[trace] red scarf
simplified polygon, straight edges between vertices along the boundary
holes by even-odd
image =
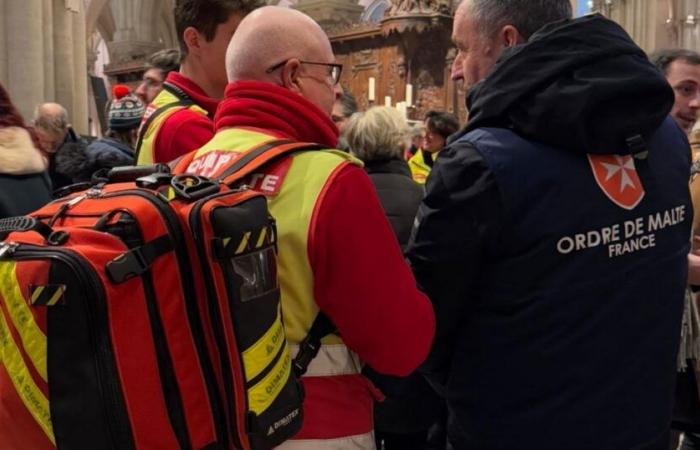
[[[317,143],[332,148],[336,148],[339,131],[328,115],[324,113],[316,106],[298,94],[274,84],[254,81],[238,81],[228,85],[225,91],[225,98],[220,104],[214,120],[217,131],[223,128],[235,127],[259,129],[264,132],[292,140]]]

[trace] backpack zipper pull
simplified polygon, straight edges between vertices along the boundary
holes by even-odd
[[[0,244],[0,259],[4,259],[4,258],[12,256],[12,255],[19,245],[19,244],[14,242],[10,242],[8,243],[4,243]]]
[[[82,194],[77,196],[69,201],[65,202],[53,216],[48,223],[49,226],[53,226],[57,220],[72,208],[80,203],[84,200],[89,198],[90,199],[99,198],[102,194],[101,189],[93,187]]]

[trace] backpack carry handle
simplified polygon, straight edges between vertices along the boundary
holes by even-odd
[[[140,178],[156,174],[170,174],[170,168],[167,164],[159,164],[139,166],[121,166],[110,169],[105,176],[109,183],[132,182]]]
[[[20,216],[0,219],[0,240],[5,240],[10,233],[15,232],[27,232],[32,231],[41,235],[50,245],[62,245],[68,239],[68,234],[60,231],[54,231],[51,226],[33,217],[27,216]]]

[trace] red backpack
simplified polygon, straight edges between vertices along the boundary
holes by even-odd
[[[73,450],[270,449],[294,435],[301,428],[303,392],[290,359],[282,318],[276,269],[276,230],[264,196],[251,190],[230,188],[272,160],[314,146],[280,141],[258,147],[242,156],[221,179],[213,180],[187,175],[173,176],[165,166],[112,169],[106,181],[56,200],[27,217],[0,220],[0,322],[0,450]],[[300,374],[312,356],[306,353],[296,370]]]

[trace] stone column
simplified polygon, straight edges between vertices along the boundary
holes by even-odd
[[[75,128],[82,133],[88,133],[88,95],[89,91],[88,86],[87,43],[85,11],[83,5],[78,5],[78,12],[69,12],[71,19],[71,26],[73,39],[72,60],[74,74],[74,78],[72,98],[72,121]]]
[[[7,45],[7,40],[6,36],[7,32],[7,25],[5,24],[6,6],[6,0],[0,0],[0,83],[6,87],[8,83],[8,58],[6,49]]]
[[[43,102],[54,101],[65,105],[71,116],[71,120],[78,132],[87,132],[87,59],[83,2],[71,0],[0,0],[0,76],[0,80],[8,90],[19,110],[27,120],[31,119],[35,106]]]
[[[44,53],[42,62],[44,69],[45,76],[44,89],[44,98],[49,99],[54,98],[55,92],[55,77],[54,54],[54,14],[52,2],[44,0],[43,5],[42,27],[44,31],[43,36]]]
[[[25,119],[30,119],[32,115],[34,106],[44,100],[44,85],[45,73],[43,65],[44,52],[42,35],[44,31],[42,26],[43,6],[42,0],[30,0],[18,1],[10,0],[5,2],[5,13],[0,19],[5,35],[5,51],[7,63],[4,68],[6,72],[6,87],[16,105]]]

